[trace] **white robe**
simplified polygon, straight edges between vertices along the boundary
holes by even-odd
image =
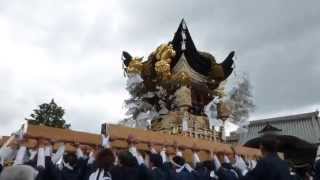
[[[111,175],[108,171],[107,173],[107,176],[104,176],[105,174],[104,170],[98,169],[96,171],[89,176],[89,180],[112,180]],[[100,170],[100,174],[99,172]]]

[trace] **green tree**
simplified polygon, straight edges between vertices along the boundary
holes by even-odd
[[[63,108],[57,105],[54,101],[54,99],[52,99],[50,103],[44,103],[40,105],[39,104],[39,109],[34,109],[32,114],[29,116],[32,118],[26,118],[26,120],[28,120],[30,124],[35,125],[43,125],[51,127],[60,128],[69,128],[70,126],[70,124],[66,124],[66,122],[63,118],[65,112]]]

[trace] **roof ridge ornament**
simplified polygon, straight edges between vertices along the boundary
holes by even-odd
[[[187,30],[187,27],[185,22],[183,18],[181,22],[182,26],[181,36],[182,38],[181,47],[181,51],[182,51],[186,50],[186,43],[187,39],[185,31]]]

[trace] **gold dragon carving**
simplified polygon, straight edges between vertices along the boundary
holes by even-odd
[[[166,43],[167,44],[163,44],[158,47],[153,54],[154,54],[157,61],[155,64],[155,70],[158,76],[163,80],[169,80],[171,77],[171,65],[172,59],[176,54],[175,50],[173,48],[172,44]]]
[[[143,68],[143,64],[142,61],[143,57],[137,58],[139,57],[136,57],[132,59],[129,64],[127,69],[129,74],[141,74]]]

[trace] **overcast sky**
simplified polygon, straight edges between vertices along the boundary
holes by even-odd
[[[222,60],[232,50],[236,50],[236,73],[248,72],[253,88],[254,101],[257,107],[250,119],[313,111],[320,107],[320,5],[320,1],[278,0],[217,1],[209,0],[198,1],[146,0],[139,1],[101,0],[51,0],[0,0],[0,134],[5,135],[15,130],[32,111],[40,104],[54,98],[58,104],[64,107],[66,111],[65,119],[72,124],[73,129],[99,132],[101,122],[116,122],[124,117],[123,100],[128,97],[125,87],[125,80],[121,66],[121,50],[127,50],[133,55],[146,56],[161,43],[171,40],[181,19],[185,19],[198,49],[211,52],[218,60]]]

